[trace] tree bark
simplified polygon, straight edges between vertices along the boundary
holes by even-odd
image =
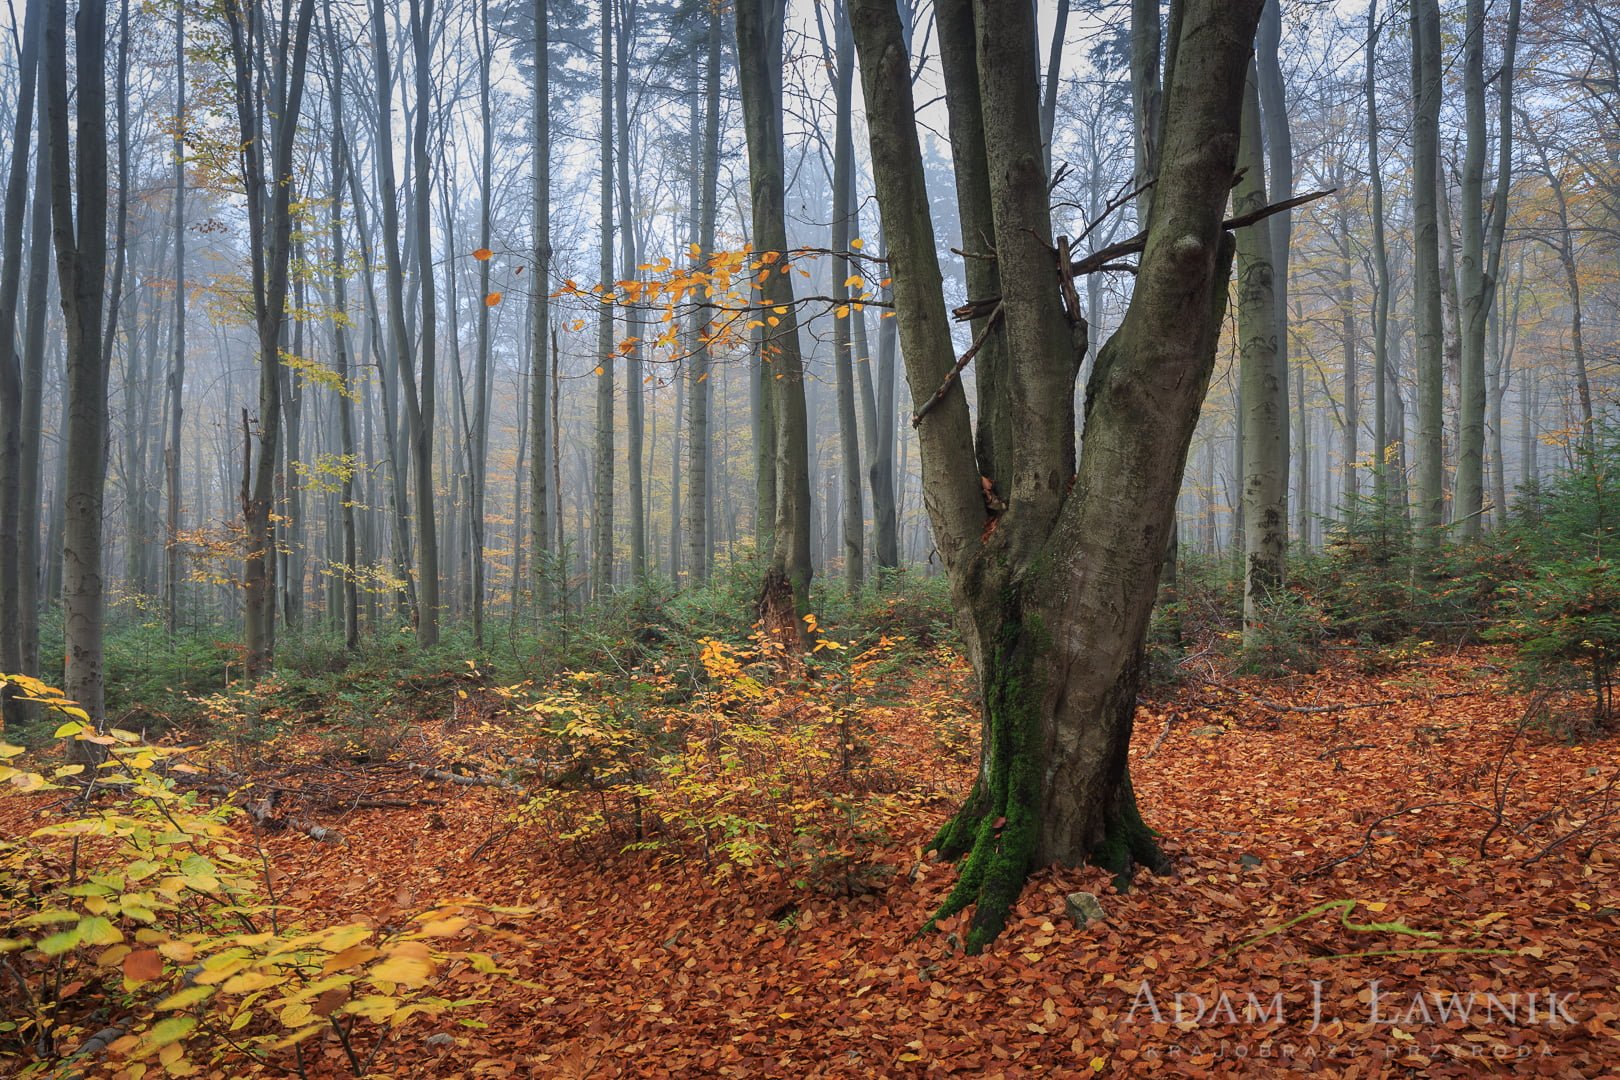
[[[614,384],[615,348],[612,307],[606,295],[613,289],[614,188],[613,153],[614,134],[613,121],[614,106],[612,52],[613,0],[602,0],[600,36],[601,43],[600,226],[599,276],[604,293],[598,318],[594,493],[591,521],[593,554],[591,580],[592,594],[601,597],[612,587],[614,567]]]
[[[812,572],[810,552],[810,496],[808,429],[803,368],[785,224],[785,174],[781,104],[785,0],[739,0],[736,12],[740,86],[748,148],[752,217],[752,239],[762,305],[767,309],[762,345],[763,370],[774,418],[774,521],[772,542],[760,607],[766,631],[780,637],[803,641],[802,609],[807,605]]]
[[[1418,386],[1417,496],[1415,520],[1421,545],[1433,547],[1440,543],[1443,508],[1443,429],[1444,339],[1438,217],[1438,122],[1440,106],[1440,22],[1437,0],[1412,0],[1410,22],[1413,47],[1412,76],[1414,106],[1413,147],[1414,284],[1417,382]]]
[[[18,64],[18,82],[9,171],[4,196],[3,236],[0,240],[0,627],[22,628],[25,576],[34,573],[33,565],[22,562],[22,531],[34,518],[22,505],[24,383],[22,357],[17,348],[18,302],[22,287],[23,240],[28,194],[28,149],[36,114],[35,99],[44,16],[40,0],[30,0],[25,10]],[[23,638],[19,632],[0,633],[0,673],[24,673]],[[8,687],[0,691],[8,722],[19,718]],[[47,144],[42,130],[39,144],[43,161]],[[38,318],[38,312],[30,314],[30,324]]]
[[[1460,412],[1456,482],[1456,517],[1461,537],[1471,539],[1480,535],[1484,505],[1484,458],[1486,438],[1486,339],[1497,291],[1512,167],[1512,112],[1514,65],[1521,6],[1520,0],[1510,1],[1502,67],[1497,80],[1501,101],[1496,183],[1488,217],[1483,202],[1484,167],[1487,144],[1484,64],[1485,0],[1468,0],[1464,41],[1465,153],[1461,190],[1462,272],[1462,308]]]
[[[712,332],[706,309],[694,313],[694,347],[687,378],[688,442],[685,536],[689,545],[688,567],[694,582],[706,581],[712,569],[713,549],[712,524],[708,511],[711,500],[709,471],[711,364],[709,338]],[[709,7],[704,84],[705,92],[698,198],[697,259],[706,259],[714,252],[718,191],[722,29],[720,13]]]
[[[107,181],[105,44],[107,8],[103,0],[82,0],[76,17],[76,112],[70,119],[67,74],[66,4],[48,4],[44,28],[44,78],[50,124],[47,148],[51,159],[52,217],[58,280],[66,326],[66,350],[62,560],[62,596],[65,648],[64,693],[84,709],[98,728],[105,723],[103,656],[104,604],[102,518],[108,424],[106,355],[102,319],[107,238]],[[76,130],[75,161],[70,158],[69,131]]]
[[[1267,620],[1266,603],[1283,585],[1287,542],[1287,380],[1279,345],[1279,324],[1270,218],[1236,231],[1237,312],[1241,375],[1241,436],[1244,452],[1242,478],[1244,530],[1244,648],[1253,649]],[[1234,211],[1248,213],[1267,204],[1265,162],[1262,152],[1261,113],[1257,82],[1251,77],[1244,96],[1239,166],[1243,171],[1234,195]]]
[[[945,379],[956,363],[946,315],[900,19],[888,0],[852,0],[875,175],[892,264],[897,318],[913,399],[919,405],[949,387],[918,426],[928,509],[981,688],[985,719],[980,781],[935,843],[944,856],[967,856],[940,917],[976,905],[966,945],[976,951],[997,935],[1031,868],[1043,862],[1094,859],[1126,875],[1133,864],[1159,865],[1163,859],[1137,810],[1126,763],[1143,643],[1192,429],[1208,383],[1225,299],[1231,245],[1220,225],[1235,163],[1242,91],[1260,0],[1188,0],[1171,27],[1177,57],[1168,76],[1164,164],[1134,296],[1121,326],[1101,352],[1088,387],[1084,454],[1073,474],[1073,387],[1085,349],[1085,331],[1053,251],[1038,118],[1031,6],[976,2],[970,13],[986,176],[991,177],[992,234],[1006,312],[991,335],[1008,341],[1005,400],[1019,422],[994,449],[1003,459],[1004,494],[989,503],[961,383]],[[945,64],[947,88],[958,93],[962,69]],[[980,430],[1009,418],[988,416],[981,395]],[[944,57],[946,20],[960,12],[939,10]]]
[[[548,464],[550,459],[547,345],[551,336],[550,306],[552,249],[550,222],[551,153],[549,0],[532,0],[535,51],[531,119],[535,161],[532,189],[532,298],[529,348],[530,368],[529,435],[531,442],[529,457],[531,571],[537,607],[543,612],[550,608],[553,553]]]

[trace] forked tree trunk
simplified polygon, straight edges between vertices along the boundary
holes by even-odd
[[[977,905],[966,945],[976,951],[998,934],[1031,869],[1042,863],[1094,860],[1126,876],[1137,863],[1157,867],[1163,859],[1136,806],[1126,763],[1145,635],[1191,433],[1210,378],[1233,249],[1220,224],[1235,165],[1240,104],[1261,0],[1187,0],[1172,25],[1163,162],[1135,292],[1122,324],[1100,353],[1088,387],[1084,453],[1074,474],[1073,387],[1087,341],[1071,282],[1054,255],[1038,119],[1031,5],[949,0],[937,6],[948,98],[975,83],[984,175],[989,181],[1003,315],[985,339],[1006,342],[1005,378],[991,398],[980,380],[980,428],[1007,433],[993,441],[1002,483],[988,499],[965,396],[956,380],[919,423],[925,498],[983,695],[984,735],[980,777],[963,810],[942,829],[935,846],[946,856],[965,855],[958,883],[940,909],[940,917]],[[897,317],[914,403],[932,400],[954,365],[900,20],[890,0],[852,0],[877,192],[889,244]],[[946,23],[972,31],[973,49],[952,48]]]

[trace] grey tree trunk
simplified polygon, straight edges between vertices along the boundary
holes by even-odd
[[[1002,314],[990,335],[1008,341],[1003,398],[1018,424],[993,445],[1003,462],[1001,495],[989,501],[965,396],[949,375],[955,366],[899,18],[890,0],[852,0],[875,175],[891,257],[897,316],[914,403],[935,402],[918,425],[928,509],[983,695],[985,726],[980,778],[967,803],[935,841],[943,856],[967,855],[941,916],[977,905],[966,945],[976,951],[997,935],[1030,870],[1042,862],[1094,859],[1124,874],[1137,862],[1158,866],[1163,860],[1136,808],[1127,759],[1145,633],[1192,429],[1209,380],[1224,305],[1231,247],[1220,226],[1235,163],[1243,87],[1260,0],[1187,0],[1172,23],[1171,38],[1180,44],[1169,70],[1163,162],[1152,220],[1129,312],[1097,360],[1088,393],[1084,453],[1074,474],[1073,386],[1086,350],[1086,332],[1065,267],[1054,259],[1036,96],[1032,6],[978,0],[968,11],[971,51],[948,46],[946,22],[963,30],[955,3],[940,4],[941,55],[948,91],[960,95],[965,79],[977,84],[983,172],[993,183],[991,243],[997,254]],[[991,416],[981,395],[980,432],[1009,418]]]
[[[40,527],[43,400],[49,276],[52,259],[52,167],[49,149],[47,95],[42,90],[36,93],[36,135],[37,153],[30,227],[30,259],[25,305],[27,320],[21,355],[21,442],[18,508],[19,623],[18,628],[23,673],[40,674],[40,593],[46,575],[41,573]],[[57,564],[52,547],[45,551],[47,561]]]
[[[413,618],[419,629],[426,617],[423,610],[425,595],[412,565],[407,460],[416,432],[422,427],[411,358],[413,338],[406,320],[404,276],[398,196],[393,157],[392,99],[393,79],[389,51],[388,4],[383,0],[374,0],[371,13],[376,89],[375,107],[377,120],[375,164],[378,177],[388,331],[385,369],[382,373],[384,416],[392,485],[395,560],[408,582],[407,596]],[[404,417],[402,447],[394,397],[396,382],[403,387]],[[422,576],[430,573],[429,568],[422,567]]]
[[[33,565],[22,561],[22,532],[36,519],[25,511],[22,502],[24,382],[22,357],[17,348],[18,301],[22,286],[23,239],[28,195],[28,150],[36,113],[35,100],[44,14],[40,0],[30,0],[25,11],[19,58],[18,91],[11,143],[11,158],[4,198],[3,236],[0,240],[0,626],[20,628],[23,621],[24,577],[34,573]],[[23,640],[21,633],[0,633],[0,673],[24,673]],[[0,691],[8,721],[20,718],[8,689]],[[45,158],[46,141],[43,129],[40,133],[41,161]],[[29,322],[37,321],[38,312],[32,312]]]
[[[842,305],[835,313],[834,334],[836,398],[839,431],[844,577],[849,590],[858,590],[864,582],[864,516],[855,394],[852,321],[860,316],[850,308],[852,265],[845,253],[850,250],[854,160],[852,109],[854,69],[854,49],[846,6],[843,0],[835,0],[833,7],[834,42],[829,62],[834,84],[835,135],[834,139],[833,198],[830,247],[834,251],[832,294]]]
[[[532,444],[529,451],[530,525],[533,589],[539,611],[549,610],[552,548],[548,462],[550,456],[547,346],[551,336],[550,307],[552,248],[550,225],[550,172],[551,164],[549,0],[532,0],[535,49],[535,62],[531,120],[535,159],[532,194],[533,276],[531,280],[532,300],[529,345],[530,372],[529,435]]]
[[[410,20],[415,62],[416,110],[413,138],[414,170],[415,236],[417,247],[417,276],[421,296],[420,357],[420,392],[415,389],[408,359],[401,355],[410,428],[416,494],[419,583],[418,644],[425,648],[439,643],[439,553],[434,509],[433,444],[436,385],[436,302],[431,222],[431,179],[428,137],[433,98],[430,25],[433,17],[433,0],[410,0]]]
[[[762,351],[774,420],[774,522],[771,552],[761,599],[761,614],[768,633],[801,641],[805,630],[800,618],[807,603],[812,573],[810,550],[810,495],[808,431],[803,368],[786,231],[782,115],[783,36],[785,31],[785,0],[739,0],[736,13],[740,86],[748,148],[754,253],[761,270],[760,300],[766,312]]]
[[[185,9],[180,4],[175,11],[176,119],[173,144],[174,164],[174,245],[175,289],[173,319],[173,357],[168,380],[168,431],[164,451],[166,503],[164,599],[165,627],[171,637],[178,631],[181,561],[179,538],[182,521],[181,467],[180,463],[186,359],[186,266],[185,255],[186,209],[185,129],[186,93]]]
[[[1384,520],[1390,505],[1388,475],[1389,437],[1389,343],[1390,269],[1384,218],[1384,191],[1379,141],[1381,136],[1377,108],[1376,56],[1381,30],[1377,15],[1377,0],[1369,0],[1364,87],[1367,104],[1368,170],[1371,194],[1372,258],[1374,273],[1374,298],[1372,318],[1372,342],[1374,357],[1374,393],[1373,460],[1374,498],[1380,523]]]
[[[244,577],[246,668],[249,678],[257,678],[272,663],[275,608],[273,573],[272,509],[281,417],[280,351],[283,340],[292,238],[293,149],[305,78],[314,0],[301,0],[293,26],[281,28],[280,40],[265,40],[270,30],[260,21],[257,7],[227,7],[249,220],[254,310],[259,349],[260,378],[257,458],[253,455],[251,437],[245,450],[243,506],[248,546]],[[264,61],[273,69],[266,100],[259,99],[255,74]],[[267,171],[261,133],[268,124],[271,157]]]
[[[628,509],[630,520],[631,576],[638,583],[647,575],[646,490],[644,474],[646,436],[643,363],[640,342],[640,315],[636,305],[626,306],[628,348],[625,352],[625,370]],[[631,76],[631,40],[636,18],[636,0],[618,0],[616,51],[618,70],[614,86],[616,98],[617,156],[622,277],[628,280],[638,277],[639,248],[635,227],[635,192],[632,186],[630,120],[628,89]]]
[[[1501,100],[1496,182],[1488,218],[1483,203],[1484,168],[1487,144],[1484,64],[1485,0],[1468,0],[1464,43],[1465,151],[1461,194],[1462,270],[1461,402],[1457,458],[1455,515],[1462,538],[1478,537],[1484,509],[1484,457],[1486,438],[1486,339],[1498,287],[1512,167],[1512,111],[1514,66],[1521,7],[1520,0],[1510,0],[1503,61],[1497,81]]]
[[[693,316],[695,342],[687,379],[688,443],[685,535],[689,546],[688,566],[693,581],[706,581],[712,570],[713,551],[712,522],[708,511],[711,501],[709,469],[710,445],[710,327],[706,309],[699,309]],[[711,257],[715,241],[718,193],[722,26],[718,11],[708,8],[709,19],[705,71],[704,123],[702,135],[697,239],[699,259]]]
[[[1244,530],[1244,647],[1254,648],[1267,618],[1265,610],[1269,597],[1283,586],[1287,540],[1287,398],[1288,384],[1279,345],[1279,322],[1269,218],[1237,231],[1236,258],[1238,336],[1241,359],[1241,437],[1243,448],[1242,495]],[[1248,214],[1267,203],[1258,82],[1250,78],[1244,95],[1239,166],[1243,171],[1233,198],[1235,212]]]
[[[1412,77],[1414,106],[1412,183],[1416,362],[1418,391],[1417,492],[1415,520],[1421,545],[1434,546],[1440,542],[1443,511],[1443,425],[1444,341],[1438,212],[1438,124],[1441,94],[1440,23],[1437,0],[1412,0],[1410,21],[1413,46]]]
[[[1265,193],[1272,201],[1285,201],[1294,195],[1294,161],[1285,85],[1280,63],[1281,13],[1279,0],[1266,0],[1257,31],[1255,68],[1266,157]],[[1285,210],[1266,220],[1270,237],[1278,377],[1286,390],[1289,379],[1289,318],[1290,314],[1288,282],[1292,211]],[[1290,426],[1287,408],[1282,409],[1279,419],[1282,435],[1283,458],[1281,467],[1286,494],[1290,459]],[[1303,482],[1300,486],[1298,530],[1303,540],[1308,532]],[[1305,432],[1299,432],[1302,447]]]
[[[102,522],[107,430],[107,368],[102,319],[107,240],[107,180],[105,43],[106,6],[103,0],[82,0],[76,17],[76,112],[70,117],[67,72],[66,4],[48,4],[44,27],[44,86],[48,109],[53,237],[66,334],[65,409],[62,549],[63,555],[62,605],[65,646],[64,693],[82,707],[98,727],[104,724],[103,630],[104,599]],[[76,130],[75,154],[70,157],[69,130]]]
[[[590,588],[594,596],[605,596],[613,585],[614,559],[614,368],[616,363],[612,305],[605,297],[613,288],[614,186],[613,151],[614,138],[613,51],[613,0],[602,0],[601,11],[600,251],[599,256],[599,276],[604,295],[598,317],[594,497],[591,519],[593,557]]]
[[[478,259],[479,288],[474,406],[468,470],[471,612],[475,644],[482,646],[484,638],[486,497],[491,383],[490,354],[490,259]],[[492,244],[494,137],[491,110],[491,67],[493,51],[490,35],[488,0],[481,0],[478,9],[479,102],[483,118],[480,169],[479,249],[487,252]],[[543,62],[545,53],[539,53],[537,63]]]

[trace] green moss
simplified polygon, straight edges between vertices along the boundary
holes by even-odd
[[[999,635],[986,686],[987,744],[988,762],[964,808],[942,828],[934,844],[946,856],[965,853],[957,883],[925,930],[972,905],[976,908],[965,946],[974,954],[999,935],[1033,865],[1039,830],[1040,766],[1035,751],[1040,735],[1039,688],[1035,685],[1032,660],[1037,647],[1023,624],[1009,619]]]

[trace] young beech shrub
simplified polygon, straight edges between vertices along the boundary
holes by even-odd
[[[261,877],[265,865],[230,825],[235,807],[209,803],[176,782],[194,769],[182,749],[150,745],[126,730],[95,731],[83,710],[34,678],[0,675],[0,683],[58,717],[57,735],[72,762],[42,772],[19,768],[25,751],[0,741],[0,791],[16,797],[51,789],[72,790],[69,815],[26,836],[0,838],[0,960],[8,985],[0,1015],[0,1074],[23,1077],[73,1076],[103,1067],[130,1080],[152,1075],[240,1074],[259,1063],[281,1072],[301,1073],[299,1045],[324,1039],[342,1049],[339,1058],[356,1076],[369,1072],[381,1049],[407,1025],[479,1002],[440,996],[435,987],[462,969],[502,975],[491,956],[458,948],[455,942],[498,914],[520,914],[464,900],[441,902],[387,933],[359,924],[312,927],[285,923]]]

